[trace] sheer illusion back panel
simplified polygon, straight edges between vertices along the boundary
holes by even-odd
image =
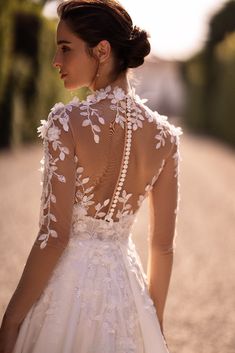
[[[116,117],[111,110],[106,112],[107,118],[101,107],[93,109],[102,109],[100,116],[104,117],[105,123],[104,125],[100,126],[99,139],[99,143],[95,143],[92,131],[82,125],[84,120],[79,108],[74,109],[71,114],[77,133],[76,138],[77,144],[78,168],[82,168],[84,172],[82,176],[87,182],[82,185],[77,182],[78,191],[83,192],[83,186],[89,196],[93,195],[92,200],[93,204],[91,204],[88,211],[88,215],[94,216],[96,212],[95,207],[96,203],[103,203],[106,199],[111,199],[116,182],[118,178],[121,165],[124,145],[124,130],[120,127],[114,133],[109,130],[109,121]],[[108,206],[103,209],[107,212]],[[88,191],[92,188],[90,192]]]
[[[99,135],[99,143],[94,143],[93,131],[84,126],[84,116],[82,116],[80,107],[73,109],[70,115],[71,124],[74,126],[76,146],[76,153],[78,157],[78,168],[82,168],[84,172],[83,177],[86,183],[82,185],[87,191],[91,188],[94,204],[90,205],[88,212],[88,216],[94,216],[96,212],[95,206],[98,202],[102,204],[106,199],[111,200],[114,192],[122,165],[123,156],[125,145],[125,129],[119,124],[115,124],[113,132],[110,128],[110,124],[115,120],[116,115],[116,111],[111,111],[108,101],[102,102],[93,105],[93,110],[99,112],[99,116],[103,117],[105,124],[100,124],[98,129]],[[133,132],[127,174],[123,186],[123,190],[132,195],[128,202],[131,206],[131,211],[136,212],[139,207],[139,198],[145,194],[146,185],[150,184],[154,176],[156,176],[161,167],[164,157],[168,155],[172,146],[171,137],[166,131],[164,145],[161,149],[156,150],[156,141],[154,137],[159,132],[156,123],[154,126],[146,120],[142,122],[142,127]],[[116,208],[116,213],[122,210],[123,205],[119,203]],[[144,115],[144,108],[139,105],[140,114]],[[105,214],[108,209],[108,204],[102,210]]]

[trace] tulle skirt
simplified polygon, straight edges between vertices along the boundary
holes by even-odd
[[[90,239],[85,233],[71,237],[67,247],[59,260],[47,285],[39,299],[33,305],[22,323],[13,353],[169,353],[163,336],[161,332],[155,308],[148,292],[146,277],[130,233],[115,239],[104,238]]]

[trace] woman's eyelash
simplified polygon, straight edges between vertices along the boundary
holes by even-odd
[[[69,51],[71,49],[68,47],[64,46],[61,48],[63,52]]]

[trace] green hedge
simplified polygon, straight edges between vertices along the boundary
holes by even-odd
[[[52,62],[55,50],[55,39],[56,25],[57,21],[48,20],[41,15],[41,8],[39,5],[30,3],[26,1],[21,2],[12,0],[5,5],[0,11],[1,16],[0,21],[0,45],[3,49],[0,59],[0,148],[16,146],[23,143],[33,141],[37,136],[37,127],[42,119],[46,119],[50,109],[56,102],[71,100],[73,95],[78,95],[81,99],[86,94],[86,90],[81,90],[71,93],[65,90],[57,72],[52,66]],[[4,22],[1,21],[4,17]]]
[[[186,99],[184,113],[184,121],[187,126],[194,131],[211,135],[216,137],[234,146],[235,144],[235,101],[234,97],[235,87],[235,23],[233,19],[235,18],[235,1],[232,0],[225,4],[223,8],[211,19],[209,35],[208,39],[203,50],[185,63],[184,62],[182,71],[186,86]]]
[[[11,34],[12,30],[12,26],[11,13],[14,6],[14,3],[10,1],[6,1],[8,2],[0,2],[0,46],[1,50],[0,61],[0,102],[2,101],[3,97],[4,90],[7,83],[8,73],[10,69],[11,63],[10,56],[10,52],[12,45],[11,40],[12,42],[12,38]]]
[[[206,49],[197,55],[185,64],[184,73],[186,84],[186,100],[184,112],[184,120],[186,125],[191,129],[196,132],[208,134],[216,137],[235,146],[235,101],[234,97],[235,87],[235,32],[230,34],[220,43],[215,46],[212,53],[208,53]]]
[[[215,53],[215,58],[217,74],[218,77],[217,84],[214,89],[213,104],[211,107],[211,113],[213,117],[212,133],[235,146],[235,31],[234,33],[227,35],[223,42],[217,45]]]

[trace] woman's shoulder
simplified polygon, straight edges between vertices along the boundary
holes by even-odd
[[[77,108],[81,105],[81,102],[77,96],[74,97],[74,98],[67,103],[58,102],[52,107],[48,116],[48,119],[59,120],[63,125],[63,121],[64,121],[68,120],[71,116],[71,113]]]
[[[50,138],[50,135],[57,133],[57,134],[61,134],[62,131],[67,132],[69,131],[69,126],[71,123],[71,113],[73,109],[79,106],[80,102],[78,98],[74,97],[72,100],[65,104],[61,102],[55,103],[53,107],[51,108],[47,118],[48,119],[40,120],[40,125],[37,129],[39,136],[43,139],[47,138],[46,137]]]
[[[154,125],[154,129],[156,133],[155,137],[157,141],[156,146],[157,149],[164,145],[168,142],[170,144],[175,143],[173,144],[177,144],[179,143],[180,135],[184,134],[183,133],[183,130],[181,126],[176,126],[171,122],[169,121],[169,117],[165,115],[159,113],[158,111],[150,109],[146,103],[148,101],[145,99],[141,99],[137,94],[136,97],[136,101],[142,111],[142,113],[148,121]]]

